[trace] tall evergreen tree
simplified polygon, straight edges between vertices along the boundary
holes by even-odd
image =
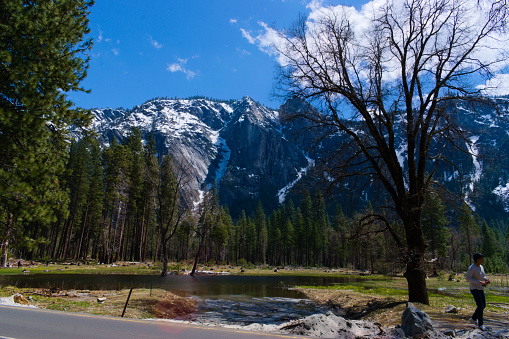
[[[463,237],[467,246],[468,254],[470,259],[469,262],[472,262],[472,257],[473,253],[476,249],[477,241],[479,237],[479,228],[472,213],[471,208],[465,203],[463,203],[461,209],[459,217],[459,222]]]
[[[487,221],[483,221],[482,230],[483,239],[481,251],[486,257],[491,258],[498,254],[496,243],[496,237],[494,232],[490,226],[485,222]]]
[[[71,125],[85,126],[90,118],[89,113],[80,109],[72,109],[72,104],[67,98],[68,91],[83,91],[79,83],[85,78],[88,65],[87,53],[93,43],[83,37],[89,32],[87,15],[93,0],[50,0],[38,1],[6,0],[0,2],[0,244],[0,266],[5,266],[8,243],[13,239],[15,226],[19,229],[18,235],[23,233],[22,227],[32,220],[46,224],[56,220],[55,211],[66,205],[67,197],[59,184],[58,177],[63,171],[70,137],[68,130]]]
[[[263,206],[259,200],[255,215],[254,222],[256,226],[257,239],[256,250],[256,256],[255,261],[258,263],[265,263],[265,259],[267,246],[267,233],[266,218]]]
[[[433,258],[444,258],[447,250],[447,242],[450,237],[449,233],[446,227],[449,223],[443,202],[439,196],[432,194],[427,194],[423,205],[422,218],[422,226],[424,237],[429,243],[428,251],[431,251]]]

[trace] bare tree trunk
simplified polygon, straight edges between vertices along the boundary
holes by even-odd
[[[190,275],[193,276],[194,276],[196,272],[197,264],[201,250],[202,249],[205,237],[203,237],[200,240],[199,246],[197,252],[195,256],[195,258],[192,270]]]
[[[57,251],[58,238],[61,226],[62,220],[62,216],[59,212],[58,219],[56,225],[56,227],[52,228],[51,233],[50,239],[53,239],[52,244],[51,254],[51,258],[55,258]]]
[[[411,302],[419,302],[429,305],[429,300],[426,283],[426,274],[424,256],[426,246],[420,225],[420,215],[413,215],[403,220],[406,231],[407,243],[408,247],[407,252],[407,259],[406,270],[404,274],[408,284],[409,300]]]
[[[162,270],[161,275],[164,277],[168,275],[168,247],[165,240],[161,244],[162,257],[161,258],[162,266]]]
[[[87,228],[87,222],[89,206],[88,201],[85,213],[84,220],[81,233],[77,251],[76,250],[75,260],[78,260],[80,256],[83,242],[85,231],[86,226]]]
[[[4,237],[4,241],[1,243],[0,248],[0,267],[5,268],[7,264],[7,253],[9,241],[10,231],[11,233],[13,215],[9,212],[8,216],[6,228],[6,233]]]

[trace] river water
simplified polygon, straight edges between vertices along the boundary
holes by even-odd
[[[20,287],[71,289],[84,290],[118,290],[131,287],[138,288],[161,288],[175,293],[182,296],[192,297],[198,300],[198,312],[195,320],[200,322],[240,324],[244,325],[252,323],[278,324],[291,320],[317,313],[325,313],[328,309],[317,305],[307,299],[299,292],[291,287],[298,286],[324,286],[355,281],[355,276],[350,279],[341,277],[283,276],[198,276],[178,275],[163,277],[151,275],[51,274],[33,274],[31,275],[22,275],[0,276],[0,286],[12,285]]]

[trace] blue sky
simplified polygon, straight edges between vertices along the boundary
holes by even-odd
[[[125,107],[130,108],[154,97],[165,96],[178,98],[200,95],[221,99],[238,99],[247,95],[267,106],[278,108],[282,103],[272,99],[270,95],[274,79],[275,58],[264,51],[252,40],[263,31],[263,25],[270,25],[279,28],[289,27],[301,14],[308,15],[311,1],[297,0],[135,0],[97,0],[91,10],[89,26],[94,43],[88,75],[82,85],[92,93],[72,93],[68,96],[78,106],[85,108]],[[360,0],[346,0],[341,2],[330,1],[331,4],[358,5]]]

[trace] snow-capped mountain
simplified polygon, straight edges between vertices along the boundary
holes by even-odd
[[[300,99],[290,99],[277,111],[269,109],[257,103],[248,96],[240,100],[224,102],[202,99],[153,99],[130,110],[116,109],[94,109],[93,129],[98,130],[102,144],[108,144],[113,137],[122,140],[134,126],[140,129],[144,141],[153,133],[159,154],[169,153],[177,160],[185,160],[189,165],[189,174],[192,178],[189,192],[196,203],[207,186],[217,181],[221,203],[229,205],[232,215],[237,216],[243,210],[252,211],[260,199],[266,208],[273,208],[287,199],[293,188],[313,188],[317,176],[325,176],[325,180],[334,180],[324,170],[316,171],[314,165],[328,156],[328,151],[334,147],[333,140],[325,140],[311,149],[313,142],[312,129],[304,134],[298,133],[307,127],[305,121],[285,120],[293,112],[318,112],[311,105]],[[472,207],[478,207],[479,213],[509,213],[509,99],[500,99],[495,106],[479,104],[469,106],[459,103],[446,108],[457,115],[462,128],[471,131],[468,135],[465,146],[469,153],[450,153],[449,158],[454,159],[457,167],[443,166],[435,176],[443,185],[455,192],[465,195]],[[406,150],[403,144],[397,142],[396,149],[400,164],[406,163]],[[358,200],[367,202],[375,194],[367,185],[365,192],[361,192]],[[458,170],[462,173],[464,179],[460,183]],[[337,199],[348,199],[339,195]]]
[[[235,205],[252,204],[260,198],[279,201],[278,191],[296,180],[301,170],[310,164],[304,153],[283,137],[277,111],[271,110],[257,103],[248,96],[240,100],[226,103],[202,99],[176,100],[166,99],[154,99],[130,110],[94,109],[93,128],[99,132],[102,144],[108,144],[113,137],[121,140],[127,136],[132,127],[138,127],[144,140],[152,133],[156,141],[158,153],[168,153],[177,160],[184,160],[191,165],[189,169],[192,180],[190,184],[192,199],[197,202],[203,189],[214,182],[218,182],[221,201],[231,206]]]
[[[447,110],[447,115],[457,123],[456,131],[462,131],[461,136],[451,132],[450,139],[462,146],[463,152],[449,145],[437,140],[431,151],[431,155],[443,154],[451,163],[443,160],[434,176],[439,183],[458,196],[463,196],[472,209],[487,219],[501,217],[505,219],[509,212],[509,98],[499,98],[490,103],[457,101],[439,109]],[[306,134],[297,135],[302,145],[312,149],[308,156],[323,163],[316,167],[322,170],[317,174],[325,183],[334,181],[334,177],[322,169],[329,167],[322,164],[333,158],[330,151],[337,152],[338,145],[344,145],[344,135],[337,133],[321,140],[317,144],[308,120],[297,119],[283,124],[283,131],[288,137],[296,131],[308,130]],[[338,192],[336,199],[342,203],[347,202],[351,205],[350,212],[368,201],[380,198],[379,191],[368,183],[352,202],[351,193],[353,182],[346,180],[343,184],[344,194]],[[280,109],[282,120],[297,113],[308,115],[318,115],[318,110],[299,98],[295,98],[286,102]],[[398,130],[405,125],[401,123],[400,127],[396,125],[395,148],[399,163],[404,167],[408,166],[406,145],[403,141],[403,130]],[[357,186],[362,186],[366,183],[357,182]],[[348,158],[348,154],[343,153],[343,157]],[[432,164],[428,170],[433,171]],[[348,152],[346,147],[343,151]]]

